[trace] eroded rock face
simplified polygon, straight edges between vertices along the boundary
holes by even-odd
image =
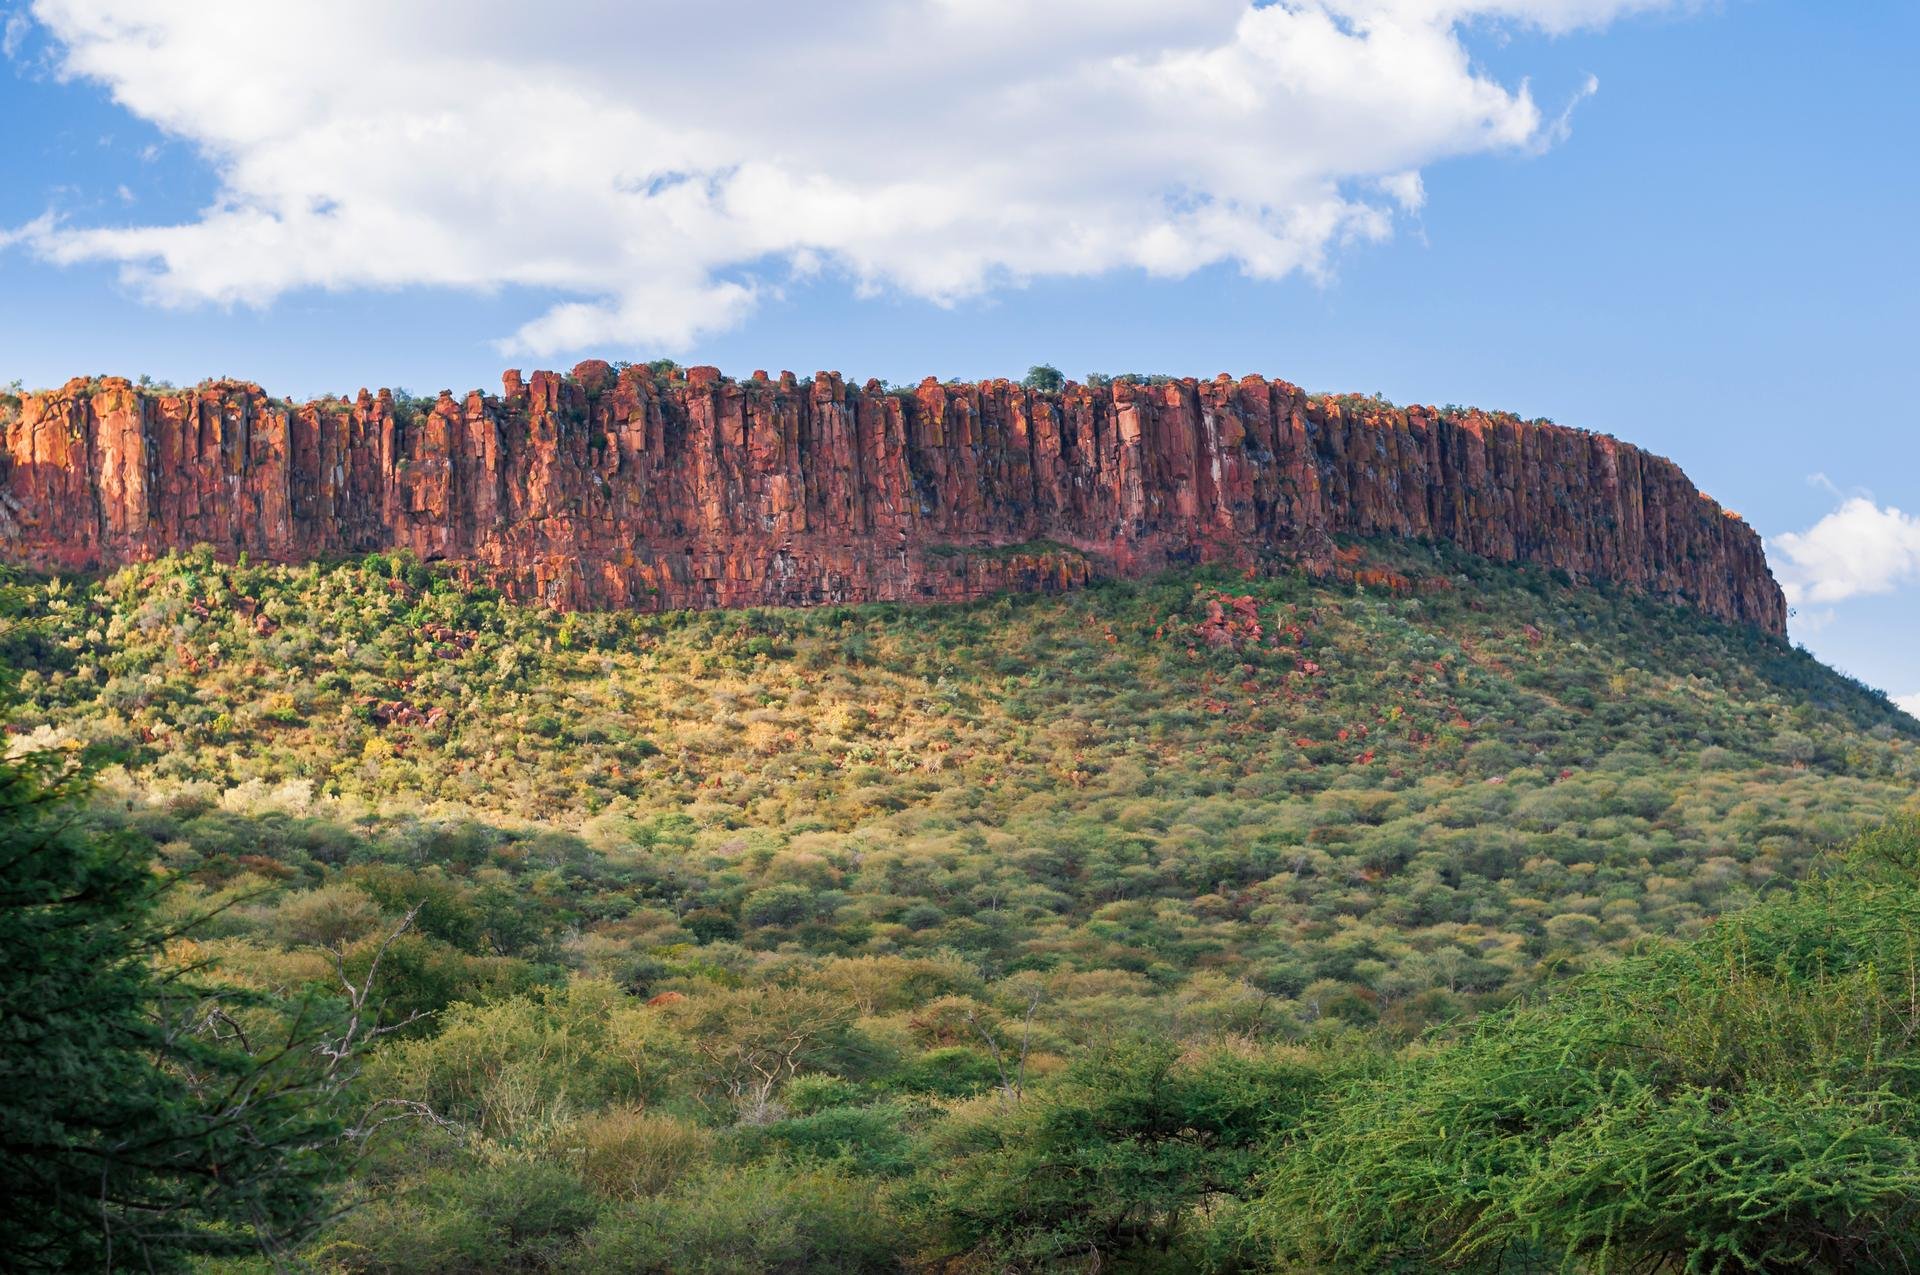
[[[29,396],[5,419],[0,465],[0,558],[39,570],[94,571],[207,542],[222,556],[291,561],[395,549],[462,564],[514,597],[565,607],[693,608],[887,600],[961,600],[1000,590],[1042,590],[1202,561],[1330,561],[1328,536],[1339,533],[1439,538],[1494,560],[1533,562],[1619,583],[1781,634],[1786,611],[1755,532],[1695,489],[1675,464],[1604,436],[1511,418],[1311,398],[1291,384],[1255,377],[1030,391],[1003,380],[965,386],[928,380],[910,392],[848,387],[836,373],[733,381],[704,366],[666,377],[594,361],[562,374],[507,372],[500,396],[442,396],[426,410],[401,410],[387,391],[295,406],[240,382],[156,394],[114,377]]]

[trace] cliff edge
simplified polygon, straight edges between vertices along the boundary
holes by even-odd
[[[143,389],[123,379],[76,380],[0,414],[0,560],[39,570],[95,571],[207,542],[220,554],[289,562],[397,549],[462,564],[514,597],[565,607],[689,608],[971,598],[1002,589],[1048,589],[1201,561],[1325,560],[1331,534],[1437,538],[1493,560],[1536,563],[1634,588],[1778,635],[1785,631],[1785,604],[1753,529],[1700,493],[1675,464],[1603,435],[1504,416],[1319,397],[1264,377],[1076,385],[1048,394],[1005,381],[852,387],[835,374],[731,380],[704,366],[664,374],[592,361],[567,374],[507,372],[501,393],[401,404],[387,391],[297,405],[234,381],[184,391]]]

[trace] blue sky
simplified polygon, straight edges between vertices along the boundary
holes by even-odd
[[[1828,662],[1902,698],[1920,690],[1920,512],[1920,436],[1904,417],[1920,317],[1920,252],[1914,241],[1920,4],[1621,0],[1322,0],[1249,9],[1234,0],[858,0],[831,31],[783,29],[782,7],[754,0],[614,6],[589,0],[427,21],[434,7],[344,4],[305,27],[251,5],[49,0],[6,7],[0,98],[13,172],[0,195],[0,379],[39,385],[99,371],[188,381],[234,373],[294,395],[386,384],[424,390],[496,385],[501,367],[565,366],[589,354],[908,378],[1016,374],[1043,360],[1069,371],[1266,372],[1318,389],[1379,391],[1398,401],[1479,403],[1605,431],[1666,455],[1760,529],[1799,606],[1793,633]]]

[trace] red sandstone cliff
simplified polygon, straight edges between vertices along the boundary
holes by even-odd
[[[1029,391],[1003,380],[960,386],[928,380],[909,393],[846,386],[837,374],[733,382],[704,367],[665,379],[595,361],[561,374],[507,372],[501,396],[440,397],[426,412],[401,412],[387,392],[297,406],[232,381],[190,391],[146,392],[116,377],[31,396],[0,422],[0,559],[42,570],[92,571],[207,542],[222,554],[288,561],[405,547],[424,559],[461,561],[514,596],[562,606],[702,607],[975,597],[994,590],[1068,587],[1096,574],[1134,575],[1179,563],[1321,553],[1329,533],[1441,538],[1494,560],[1535,562],[1621,583],[1779,634],[1786,611],[1755,532],[1697,491],[1675,464],[1604,436],[1500,416],[1342,405],[1260,377]]]

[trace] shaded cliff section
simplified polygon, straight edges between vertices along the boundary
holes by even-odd
[[[1627,586],[1780,635],[1786,608],[1755,532],[1698,491],[1675,464],[1605,436],[1502,416],[1314,397],[1283,381],[1250,377],[1080,386],[1043,394],[1006,381],[851,387],[836,374],[731,380],[704,366],[663,375],[594,361],[565,374],[507,372],[501,393],[399,405],[388,391],[295,405],[238,381],[158,393],[109,377],[29,396],[5,416],[0,466],[0,559],[36,570],[91,573],[206,542],[222,556],[293,562],[397,549],[456,564],[515,598],[562,607],[697,608],[973,598],[999,590],[1045,590],[1199,562],[1327,564],[1335,534],[1436,538],[1497,561],[1535,563]]]

